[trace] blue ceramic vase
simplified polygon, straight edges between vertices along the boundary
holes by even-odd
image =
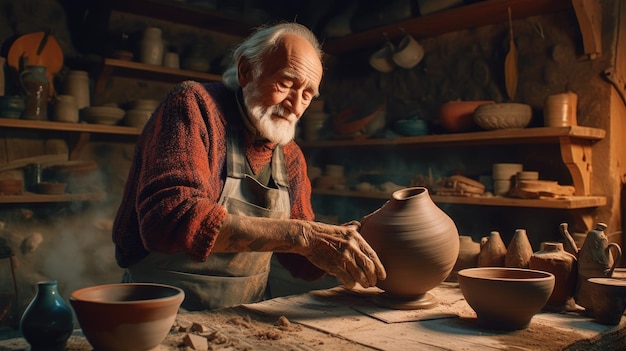
[[[59,294],[57,286],[57,281],[53,280],[38,282],[36,295],[27,307],[22,316],[20,322],[20,330],[24,339],[28,342],[32,350],[65,350],[66,343],[73,331],[73,314],[71,308]]]

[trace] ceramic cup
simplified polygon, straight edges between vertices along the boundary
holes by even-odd
[[[550,95],[545,99],[544,106],[544,125],[547,127],[559,127],[577,125],[577,116],[576,112],[577,108],[577,94],[570,92]]]
[[[412,68],[418,64],[422,59],[424,55],[424,49],[413,37],[409,35],[405,35],[400,42],[395,53],[393,55],[393,61],[399,66],[408,69]]]
[[[164,54],[163,61],[163,66],[170,68],[180,69],[180,63],[179,54],[175,52],[168,52]]]
[[[392,58],[394,54],[395,48],[393,44],[387,41],[382,47],[371,55],[369,59],[369,62],[372,67],[381,72],[386,73],[391,72],[395,67],[395,65]]]

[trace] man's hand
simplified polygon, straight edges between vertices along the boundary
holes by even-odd
[[[360,222],[354,221],[340,226],[314,222],[304,222],[302,235],[307,243],[306,251],[302,253],[310,262],[334,276],[346,287],[351,288],[357,283],[366,288],[375,286],[378,280],[385,280],[386,272],[376,253],[359,233]]]

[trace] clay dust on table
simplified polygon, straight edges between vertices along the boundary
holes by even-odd
[[[247,314],[231,310],[216,312],[183,312],[178,314],[176,321],[168,337],[162,342],[159,351],[181,350],[192,349],[195,345],[189,345],[193,340],[186,335],[193,334],[206,339],[206,350],[227,350],[231,351],[266,350],[286,351],[291,350],[321,350],[336,351],[349,349],[354,350],[371,350],[371,349],[346,340],[317,332],[290,321],[285,316],[275,317],[257,317],[253,319]],[[203,349],[203,344],[195,350]]]

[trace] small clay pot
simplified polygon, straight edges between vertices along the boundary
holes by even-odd
[[[493,231],[487,236],[482,238],[480,243],[481,249],[478,258],[477,267],[504,267],[507,249],[498,231]]]
[[[8,179],[0,179],[0,195],[18,195],[22,194],[23,190],[23,181],[20,179],[12,179],[6,178]]]
[[[619,324],[626,309],[626,280],[607,278],[590,278],[588,281],[590,288],[591,302],[593,307],[593,311],[595,319],[602,324],[615,325]]]
[[[478,257],[480,250],[480,243],[473,241],[472,236],[464,236],[459,236],[459,241],[460,245],[458,257],[451,273],[446,280],[449,281],[457,281],[458,272],[463,269],[477,267]]]
[[[496,102],[488,100],[477,100],[475,101],[450,101],[441,105],[439,111],[439,121],[444,129],[449,132],[466,132],[478,129],[478,127],[474,121],[473,114],[477,107],[486,104],[492,104]]]

